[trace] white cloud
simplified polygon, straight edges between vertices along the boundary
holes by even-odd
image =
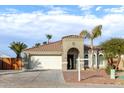
[[[99,11],[103,8],[99,6],[99,7],[96,8],[96,11]]]
[[[4,34],[11,33],[8,35],[15,35],[15,36],[17,35],[25,37],[26,37],[28,36],[24,33],[29,33],[30,36],[38,37],[41,32],[44,36],[45,33],[52,33],[56,35],[58,35],[55,33],[59,33],[58,32],[62,34],[62,33],[69,32],[72,27],[70,27],[80,23],[82,19],[80,16],[63,15],[59,16],[61,15],[45,15],[29,14],[10,14],[6,16],[0,16],[0,25],[1,25],[0,29],[5,31],[1,32],[2,35],[2,33]],[[12,33],[9,32],[13,31],[12,32]]]
[[[91,5],[79,5],[79,8],[81,8],[81,10],[85,11],[89,10],[95,6]]]
[[[124,14],[109,14],[105,15],[101,18],[98,18],[97,16],[89,14],[81,16],[78,16],[65,13],[63,10],[59,9],[58,9],[54,11],[53,9],[49,11],[48,12],[47,14],[40,11],[35,12],[31,13],[27,13],[11,14],[4,14],[0,15],[0,35],[1,39],[0,42],[1,42],[8,47],[8,43],[10,43],[10,41],[19,40],[28,42],[28,44],[31,44],[37,41],[39,42],[39,41],[41,42],[45,40],[46,40],[45,35],[47,33],[49,33],[53,35],[53,39],[51,40],[55,41],[61,39],[62,36],[72,34],[79,34],[81,30],[86,29],[87,29],[90,31],[95,26],[101,24],[103,25],[102,37],[99,40],[98,38],[98,42],[101,42],[108,38],[113,37],[123,37],[124,39],[124,30],[123,26],[124,22]],[[3,40],[7,40],[7,43],[3,42]],[[49,13],[52,11],[54,13]],[[56,12],[58,11],[63,11],[61,12]],[[9,39],[6,38],[8,37]],[[97,44],[96,42],[95,44]]]
[[[67,14],[67,13],[64,8],[56,7],[52,6],[50,11],[47,12],[48,15],[58,15]]]
[[[124,6],[122,6],[118,8],[110,8],[104,9],[105,12],[116,13],[123,13],[124,11]]]
[[[55,35],[56,39],[59,38],[59,34],[61,36],[68,34],[78,34],[82,29],[86,29],[91,30],[95,25],[102,24],[105,30],[103,33],[103,35],[107,37],[108,36],[116,35],[115,33],[122,35],[119,33],[117,33],[117,31],[119,32],[123,31],[123,27],[124,21],[123,17],[124,15],[122,14],[110,14],[106,15],[102,18],[98,18],[94,15],[77,16],[73,15],[65,14],[64,13],[60,15],[55,14],[51,14],[33,13],[23,13],[21,14],[12,14],[0,15],[0,26],[1,24],[0,30],[2,31],[1,34],[7,35],[18,36],[22,37],[29,38],[30,36],[35,39],[39,39],[42,34],[43,37],[46,33],[50,33],[54,35]],[[24,33],[28,33],[28,37],[27,34]]]
[[[105,16],[103,20],[104,20],[104,24],[106,28],[107,33],[106,31],[106,33],[102,33],[108,37],[123,37],[124,38],[123,34],[124,36],[124,31],[122,30],[124,30],[123,26],[124,22],[123,16],[124,16],[123,14],[109,14]]]

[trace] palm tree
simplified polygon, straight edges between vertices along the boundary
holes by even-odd
[[[101,33],[102,25],[98,25],[94,27],[91,33],[86,30],[81,31],[80,36],[83,38],[88,38],[90,40],[91,54],[91,60],[90,58],[91,62],[93,68],[93,56],[94,52],[93,45],[93,40],[98,37],[101,36],[102,31]]]
[[[52,37],[52,35],[50,34],[46,34],[46,36],[48,40],[47,44],[48,42],[49,44],[49,42]]]
[[[47,41],[45,41],[42,43],[43,45],[47,44]]]
[[[21,52],[28,47],[27,46],[27,45],[21,42],[12,42],[9,47],[9,48],[15,52],[16,54],[16,58],[21,58]]]
[[[41,45],[41,43],[36,43],[34,47],[37,47]]]

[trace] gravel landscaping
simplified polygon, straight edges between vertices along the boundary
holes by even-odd
[[[120,79],[118,79],[118,78],[114,80],[115,79],[110,79],[110,76],[106,74],[107,73],[103,70],[83,70],[85,71],[81,71],[81,81],[79,82],[78,79],[78,75],[77,71],[65,71],[63,72],[64,78],[66,82],[71,83],[73,82],[74,83],[81,83],[88,84],[86,83],[91,84],[109,84],[120,85],[124,85],[124,80]]]

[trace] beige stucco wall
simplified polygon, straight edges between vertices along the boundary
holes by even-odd
[[[124,70],[124,55],[122,55],[121,58],[121,62],[119,64],[119,70]]]
[[[81,58],[83,58],[84,49],[83,45],[83,41],[82,38],[78,37],[69,37],[67,38],[63,38],[62,41],[62,45],[63,49],[62,54],[62,68],[63,70],[67,70],[67,54],[69,49],[74,48],[78,49],[79,53],[78,57],[79,56]]]

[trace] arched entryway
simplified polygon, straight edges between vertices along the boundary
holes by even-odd
[[[72,48],[68,50],[67,55],[67,60],[68,64],[67,62],[67,68],[68,70],[75,69],[76,69],[76,60],[78,57],[79,53],[78,49],[74,48]]]

